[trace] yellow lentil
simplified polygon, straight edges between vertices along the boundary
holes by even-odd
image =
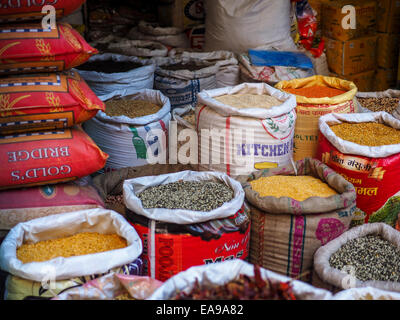
[[[156,113],[161,109],[161,106],[148,101],[142,100],[115,99],[111,100],[105,102],[106,107],[105,112],[108,116],[119,116],[123,115],[127,116],[131,118],[135,118],[145,116]]]
[[[278,175],[276,176],[264,177],[251,181],[250,184],[253,190],[258,192],[261,197],[269,196],[278,197],[289,197],[299,201],[303,201],[308,198],[313,196],[322,197],[329,197],[338,193],[328,185],[319,179],[311,176],[288,176]]]
[[[362,123],[343,123],[335,125],[330,126],[333,132],[340,138],[360,145],[369,146],[379,146],[396,144],[400,144],[400,130],[391,127],[384,124],[371,122],[364,122]]]
[[[269,109],[275,106],[282,104],[282,102],[276,98],[268,95],[246,94],[236,94],[234,95],[226,95],[220,96],[215,98],[215,100],[238,109],[253,108],[258,108]]]
[[[49,240],[40,241],[32,244],[22,244],[17,250],[17,258],[24,263],[46,261],[58,257],[70,257],[103,252],[126,247],[128,242],[123,238],[116,234],[103,234],[87,232],[83,232],[72,236]]]

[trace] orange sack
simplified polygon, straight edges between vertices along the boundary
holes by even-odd
[[[25,134],[4,136],[0,136],[0,190],[18,187],[23,187],[64,182],[74,180],[91,174],[103,168],[108,157],[106,153],[102,152],[84,131],[78,125],[76,127],[51,131],[43,131]]]
[[[105,104],[96,96],[76,71],[68,71],[60,73],[38,74],[15,76],[11,76],[0,78],[0,134],[9,134],[29,132],[40,130],[49,130],[66,128],[81,123],[90,119],[100,110],[105,111]]]
[[[61,18],[70,14],[80,7],[86,0],[3,0],[0,4],[0,23],[6,23],[18,21],[24,21],[41,19],[41,18],[48,13],[41,13],[43,6],[50,5],[54,7],[56,11],[57,18]]]
[[[91,47],[80,34],[67,23],[59,23],[55,29],[43,29],[41,23],[32,23],[34,24],[12,25],[6,25],[0,26],[0,75],[45,72],[54,72],[67,70],[85,63],[91,56],[98,53],[97,49]]]

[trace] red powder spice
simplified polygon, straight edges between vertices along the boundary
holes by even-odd
[[[286,88],[283,90],[289,93],[310,98],[317,98],[332,97],[340,95],[345,93],[346,91],[330,87],[322,86],[318,85],[314,85],[314,86],[299,88]]]

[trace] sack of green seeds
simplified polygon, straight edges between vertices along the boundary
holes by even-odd
[[[370,287],[395,292],[400,292],[400,232],[384,223],[370,223],[353,228],[347,231],[340,236],[318,249],[314,256],[314,270],[317,277],[313,279],[312,285],[336,291],[353,288]]]
[[[143,89],[132,93],[125,90],[115,91],[111,94],[102,96],[99,98],[106,103],[106,108],[105,112],[97,113],[95,117],[84,123],[84,129],[89,136],[93,139],[100,149],[109,154],[108,160],[104,168],[106,172],[121,168],[147,165],[148,164],[158,161],[166,163],[167,159],[167,144],[169,123],[171,118],[170,109],[171,106],[168,98],[159,91],[150,89]],[[131,105],[125,101],[133,101],[135,99],[137,104]],[[146,108],[155,108],[148,110],[155,113],[147,114]],[[111,102],[113,113],[110,113]],[[115,116],[110,114],[120,114]],[[154,105],[159,106],[156,109]]]

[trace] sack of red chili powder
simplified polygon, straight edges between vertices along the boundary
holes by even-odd
[[[279,82],[275,87],[280,90],[296,95],[297,105],[296,109],[297,117],[295,128],[294,138],[293,157],[295,161],[303,159],[306,157],[315,158],[318,144],[318,120],[320,116],[330,113],[352,113],[356,112],[356,101],[355,96],[357,92],[357,88],[353,82],[348,81],[333,77],[329,77],[319,75],[311,77]]]
[[[67,70],[85,63],[92,55],[98,53],[97,49],[92,48],[76,30],[66,23],[59,23],[53,30],[52,28],[44,29],[40,23],[32,23],[34,24],[14,25],[8,25],[0,26],[0,75],[45,72],[54,72]]]
[[[53,131],[43,131],[32,133],[18,134],[6,136],[0,136],[0,190],[5,189],[38,185],[57,183],[69,181],[89,175],[103,168],[106,162],[108,155],[100,150],[90,138],[79,126],[67,129],[61,129]]]
[[[44,16],[48,14],[48,12],[42,13],[42,8],[47,5],[50,5],[54,7],[56,11],[56,17],[59,18],[66,16],[70,14],[81,6],[86,0],[55,0],[57,1],[43,0],[39,1],[35,0],[9,0],[7,1],[2,1],[0,8],[0,23],[18,22],[22,21],[39,20]]]
[[[95,95],[75,70],[61,73],[39,74],[11,76],[0,78],[0,134],[5,135],[19,133],[24,133],[41,130],[53,130],[64,129],[91,119],[100,110],[105,111],[105,104]]]
[[[384,124],[396,129],[400,129],[400,121],[385,112],[370,113],[340,114],[331,114],[323,116],[319,120],[320,133],[317,157],[354,185],[356,192],[358,213],[353,220],[353,224],[368,222],[385,222],[395,227],[398,213],[400,209],[400,144],[377,146],[366,146],[340,139],[329,126],[342,123],[363,123],[368,122]],[[369,135],[369,131],[359,133]]]
[[[244,203],[244,193],[240,184],[225,174],[218,172],[205,172],[183,171],[176,173],[136,178],[124,181],[123,191],[127,218],[137,231],[142,241],[144,249],[142,257],[144,261],[145,274],[160,281],[164,281],[176,274],[192,266],[219,262],[232,259],[246,259],[249,251],[250,219],[248,210]],[[210,180],[223,183],[233,191],[233,198],[219,207],[210,211],[197,211],[182,209],[150,208],[144,208],[142,202],[138,197],[140,193],[151,187],[182,181],[203,181]]]

